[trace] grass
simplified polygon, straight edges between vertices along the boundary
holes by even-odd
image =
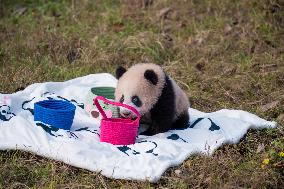
[[[35,82],[54,81],[62,81],[92,73],[107,72],[113,73],[118,65],[130,66],[138,62],[153,62],[161,65],[179,84],[187,92],[193,107],[205,111],[214,111],[223,108],[242,109],[256,114],[266,119],[276,121],[280,124],[277,129],[252,130],[237,144],[226,145],[216,151],[213,156],[191,156],[181,165],[168,170],[158,183],[140,182],[109,179],[99,174],[80,169],[52,160],[21,151],[0,151],[0,188],[161,188],[280,188],[284,186],[284,157],[280,156],[284,149],[283,116],[284,110],[284,5],[282,1],[274,0],[228,1],[224,0],[184,1],[152,0],[118,1],[111,0],[83,1],[32,1],[28,0],[22,1],[17,0],[9,1],[0,0],[0,93],[11,93]],[[263,110],[263,105],[279,100],[277,105]],[[159,15],[163,9],[169,7],[170,11],[163,15]],[[175,170],[181,170],[180,174],[176,175]]]

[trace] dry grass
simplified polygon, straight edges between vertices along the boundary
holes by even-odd
[[[154,62],[163,66],[167,73],[172,76],[189,95],[193,107],[205,111],[213,111],[223,108],[241,109],[255,113],[269,120],[276,120],[279,124],[279,128],[259,131],[250,131],[240,143],[235,145],[227,145],[216,151],[212,157],[200,156],[192,156],[180,166],[168,170],[157,184],[108,179],[99,174],[72,167],[65,164],[19,151],[0,151],[0,188],[112,188],[116,187],[129,188],[282,188],[284,184],[284,158],[278,154],[284,150],[284,135],[283,131],[284,117],[284,4],[282,0],[252,0],[228,1],[224,0],[184,1],[153,0],[117,1],[106,0],[90,1],[86,0],[78,1],[8,1],[0,0],[0,93],[11,93],[35,82],[52,81],[61,81],[92,73],[105,72],[113,73],[117,65],[129,66],[138,62]],[[263,159],[270,159],[269,165],[262,166]],[[180,170],[180,174],[176,175],[175,170]]]

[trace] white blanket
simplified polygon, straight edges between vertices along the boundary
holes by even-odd
[[[28,86],[25,90],[10,94],[0,94],[0,150],[19,149],[32,152],[36,154],[58,160],[74,166],[98,172],[108,177],[122,179],[148,180],[152,182],[157,182],[167,168],[180,164],[190,155],[196,153],[212,154],[217,148],[226,143],[236,143],[242,138],[249,128],[273,128],[277,126],[276,122],[270,122],[260,118],[253,114],[244,111],[224,109],[216,112],[206,113],[190,108],[189,113],[191,117],[190,128],[183,130],[174,130],[149,137],[140,135],[134,145],[124,146],[116,146],[109,144],[99,142],[99,122],[89,117],[82,107],[87,94],[91,87],[102,86],[108,86],[115,87],[117,82],[115,78],[109,74],[94,74],[63,82],[56,82],[38,83]],[[70,131],[51,128],[43,124],[36,124],[33,120],[33,107],[34,103],[44,99],[65,99],[70,101],[77,105],[74,121]]]

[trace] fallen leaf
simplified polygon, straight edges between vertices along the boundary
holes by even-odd
[[[52,12],[52,16],[56,17],[60,17],[62,15],[60,13],[54,10]]]
[[[170,11],[173,10],[169,7],[167,7],[162,9],[158,12],[157,17],[159,17],[161,19],[165,19]]]
[[[277,68],[277,64],[267,64],[265,65],[260,65],[259,67],[262,69]]]
[[[280,121],[284,122],[284,113],[283,113],[279,115],[278,118]]]
[[[188,37],[187,43],[190,45],[193,43],[193,38],[192,37]]]
[[[191,43],[197,45],[197,46],[201,45],[204,40],[206,40],[209,34],[209,32],[207,31],[201,31],[201,32],[197,34],[195,38],[193,39]]]
[[[204,71],[205,67],[205,62],[199,62],[201,63],[197,63],[195,67],[200,71]]]
[[[224,29],[225,36],[226,35],[227,35],[231,32],[232,28],[230,25],[226,25]]]
[[[181,28],[183,28],[187,25],[185,21],[180,21],[177,26]]]
[[[112,26],[113,31],[117,32],[121,32],[124,28],[124,24],[122,23],[114,23]]]
[[[143,7],[144,9],[152,5],[153,4],[153,0],[143,0],[142,4],[143,2]]]
[[[19,5],[18,4],[15,8],[14,13],[15,15],[19,15],[19,16],[24,14],[27,10],[27,8],[23,6]]]
[[[242,13],[241,12],[237,12],[234,16],[233,21],[233,25],[237,25],[242,22],[243,18],[242,17]]]
[[[172,48],[173,44],[173,38],[169,35],[165,33],[162,34],[163,40],[161,40],[161,42],[163,46],[163,47],[168,49]]]
[[[236,73],[237,68],[235,67],[226,67],[225,69],[224,67],[223,74],[227,75],[231,75]]]
[[[273,102],[266,104],[260,107],[260,110],[264,112],[268,111],[277,107],[280,102],[278,101],[273,101]]]
[[[256,153],[259,153],[263,151],[265,147],[263,143],[259,144],[257,148]]]
[[[211,177],[207,177],[204,182],[207,183],[208,183],[212,180]]]
[[[164,39],[171,42],[172,40],[173,42],[173,38],[168,34],[163,33],[162,35]]]
[[[199,45],[203,42],[204,38],[203,37],[199,37],[195,39],[196,44]]]
[[[177,176],[179,177],[182,171],[178,169],[174,171]]]
[[[187,169],[188,168],[191,167],[192,163],[191,161],[187,161],[186,164]],[[193,103],[192,104],[193,100],[190,98],[191,102],[192,105]]]
[[[276,48],[276,46],[273,42],[269,40],[265,40],[264,42],[268,45],[274,48]]]
[[[81,57],[80,53],[76,48],[75,50],[71,50],[67,55],[67,59],[70,64],[73,63],[73,62]]]

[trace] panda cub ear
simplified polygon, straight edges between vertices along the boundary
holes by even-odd
[[[158,82],[158,77],[156,73],[152,70],[146,70],[144,74],[145,79],[146,79],[152,83],[154,85],[156,85]]]
[[[116,78],[118,79],[127,71],[124,67],[120,66],[116,69]]]

